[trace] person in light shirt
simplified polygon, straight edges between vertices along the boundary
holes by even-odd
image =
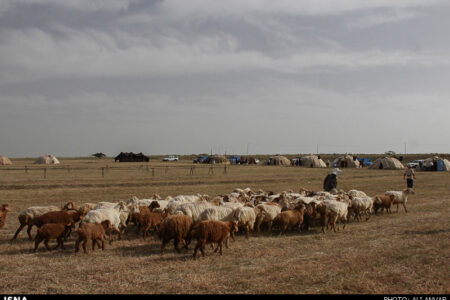
[[[414,168],[409,167],[405,170],[403,178],[407,180],[407,188],[413,188],[414,179],[417,177],[415,177],[415,173],[413,169]]]

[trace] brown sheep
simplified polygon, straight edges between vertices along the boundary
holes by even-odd
[[[162,213],[158,213],[152,212],[141,214],[141,216],[139,220],[143,227],[143,237],[144,239],[147,235],[148,231],[153,228],[154,229],[158,230],[163,220],[167,217],[168,213],[168,210],[166,210]]]
[[[3,204],[0,208],[0,229],[5,225],[6,221],[6,216],[7,214],[10,210],[9,204]]]
[[[78,230],[78,238],[76,242],[75,249],[76,254],[80,249],[80,245],[83,241],[83,247],[84,253],[88,254],[86,245],[89,240],[92,240],[92,251],[94,251],[96,244],[99,248],[101,247],[104,251],[104,241],[105,243],[104,237],[106,230],[112,228],[110,220],[106,220],[100,223],[83,223]],[[103,243],[100,245],[99,239]]]
[[[301,231],[301,228],[303,223],[305,210],[305,206],[301,203],[300,204],[296,206],[293,210],[289,210],[282,212],[276,216],[273,222],[274,225],[278,225],[280,229],[280,234],[278,235],[282,235],[288,229],[297,226],[298,230]]]
[[[373,207],[376,215],[378,211],[378,209],[381,209],[381,211],[386,210],[386,212],[391,213],[390,209],[394,201],[395,197],[394,195],[378,195],[373,198]]]
[[[54,223],[68,224],[72,224],[69,229],[67,235],[63,238],[67,241],[67,236],[69,236],[71,232],[71,228],[79,221],[82,219],[82,212],[71,210],[73,211],[54,211],[46,213],[38,217],[33,219],[33,225],[39,228],[45,224]]]
[[[35,239],[35,247],[33,251],[35,253],[39,245],[44,239],[44,244],[48,251],[53,251],[47,243],[52,239],[57,239],[57,245],[52,249],[54,250],[58,248],[61,244],[62,249],[66,249],[63,244],[63,239],[67,234],[71,227],[72,223],[65,224],[63,223],[48,223],[42,225],[37,231]]]
[[[222,255],[222,248],[223,242],[226,242],[230,236],[234,237],[234,233],[238,231],[238,226],[236,222],[229,221],[225,222],[213,220],[209,220],[205,221],[201,221],[196,224],[192,230],[192,237],[197,239],[197,244],[195,248],[193,256],[195,261],[197,254],[199,248],[203,256],[205,256],[204,249],[206,244],[213,243],[217,243],[218,245],[214,252],[220,249],[219,253]]]
[[[158,234],[159,234],[159,238],[162,242],[161,249],[161,255],[165,254],[164,253],[164,249],[167,243],[172,239],[174,239],[174,247],[177,252],[180,253],[180,249],[178,247],[178,243],[181,242],[187,251],[191,238],[191,231],[193,223],[192,218],[188,216],[183,214],[178,215],[171,215],[164,219],[160,226]]]

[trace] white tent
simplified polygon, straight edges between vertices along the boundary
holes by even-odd
[[[300,158],[300,160],[301,166],[312,167],[326,167],[326,163],[321,159],[317,158],[319,157],[314,155],[308,155],[310,156],[305,156]]]
[[[12,162],[7,157],[0,155],[0,165],[12,165]]]
[[[346,155],[336,158],[332,163],[332,167],[337,168],[358,168],[360,165],[359,161],[352,156],[350,155]]]
[[[369,166],[369,169],[403,169],[405,168],[401,162],[397,159],[393,157],[381,157],[383,158],[378,158],[373,162],[371,166]]]
[[[450,161],[446,159],[441,158],[437,156],[433,156],[424,160],[423,164],[422,169],[426,170],[435,171],[450,171]]]
[[[38,158],[37,159],[34,163],[35,164],[60,164],[60,162],[55,156],[51,155],[45,155]]]

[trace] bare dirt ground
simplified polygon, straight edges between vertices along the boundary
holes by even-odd
[[[12,209],[7,218],[5,227],[0,230],[0,294],[24,293],[28,294],[41,293],[138,293],[142,294],[211,293],[225,294],[244,293],[260,294],[269,293],[309,294],[324,293],[378,294],[383,293],[418,293],[433,294],[450,292],[450,172],[418,172],[415,184],[416,194],[408,198],[408,214],[399,206],[399,213],[385,214],[373,215],[368,222],[351,222],[344,231],[322,233],[315,227],[308,232],[290,232],[285,236],[278,237],[278,231],[272,234],[266,233],[246,239],[240,234],[221,257],[207,247],[207,257],[191,260],[195,240],[187,253],[177,254],[169,244],[164,257],[160,256],[160,242],[154,237],[143,239],[135,234],[135,228],[130,225],[130,234],[106,247],[105,251],[97,250],[88,254],[74,252],[75,233],[66,244],[66,249],[49,252],[41,245],[37,253],[32,253],[33,245],[23,229],[16,241],[9,243],[19,224],[17,216],[26,207],[40,205],[60,205],[72,200],[77,203],[128,200],[132,195],[143,198],[157,193],[164,197],[170,195],[205,193],[211,196],[228,193],[236,187],[269,190],[276,192],[303,187],[314,190],[321,190],[324,177],[331,169],[314,169],[298,167],[258,166],[215,166],[214,174],[207,168],[196,167],[194,174],[190,176],[190,160],[173,163],[152,162],[148,165],[139,163],[115,163],[111,160],[79,159],[62,159],[62,168],[47,167],[45,179],[43,167],[32,166],[32,160],[13,160],[14,165],[0,169],[0,204],[9,203]],[[405,185],[401,170],[345,169],[338,179],[338,187],[345,190],[359,189],[372,196],[390,190],[402,190]]]

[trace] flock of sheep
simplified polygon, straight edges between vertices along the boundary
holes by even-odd
[[[125,202],[113,203],[109,202],[87,203],[80,205],[70,202],[62,208],[54,206],[36,206],[30,207],[21,212],[18,217],[20,225],[11,240],[15,240],[22,229],[27,226],[28,239],[32,240],[31,230],[34,225],[38,228],[35,240],[35,252],[42,241],[48,250],[52,250],[48,243],[51,239],[57,239],[57,244],[53,249],[64,246],[65,242],[78,222],[78,237],[75,244],[75,252],[79,252],[81,245],[87,254],[87,242],[92,240],[92,251],[97,246],[104,249],[105,237],[108,233],[110,245],[113,240],[112,233],[117,233],[120,240],[122,233],[127,233],[131,223],[135,224],[138,234],[142,233],[144,239],[150,231],[156,233],[161,241],[161,256],[168,241],[174,240],[174,247],[177,252],[181,252],[178,246],[180,242],[187,250],[192,238],[197,240],[193,256],[195,260],[199,249],[204,257],[205,244],[217,245],[215,252],[219,251],[222,256],[222,245],[228,246],[228,238],[235,239],[235,234],[241,228],[245,233],[247,239],[252,232],[260,233],[262,226],[269,231],[278,229],[280,235],[294,228],[307,230],[312,226],[320,226],[323,233],[328,229],[338,230],[341,223],[345,229],[346,224],[352,219],[360,221],[364,215],[368,221],[370,214],[385,210],[389,213],[392,205],[403,205],[405,212],[408,195],[415,193],[410,189],[399,191],[388,191],[383,195],[369,197],[364,192],[356,190],[345,191],[339,190],[313,192],[302,188],[297,194],[290,190],[276,194],[259,190],[255,192],[247,188],[245,189],[236,189],[228,195],[220,195],[211,199],[206,195],[181,195],[162,199],[157,193],[148,199],[139,199],[135,197]],[[10,210],[10,206],[6,203],[0,207],[0,229],[4,226],[7,214]]]

